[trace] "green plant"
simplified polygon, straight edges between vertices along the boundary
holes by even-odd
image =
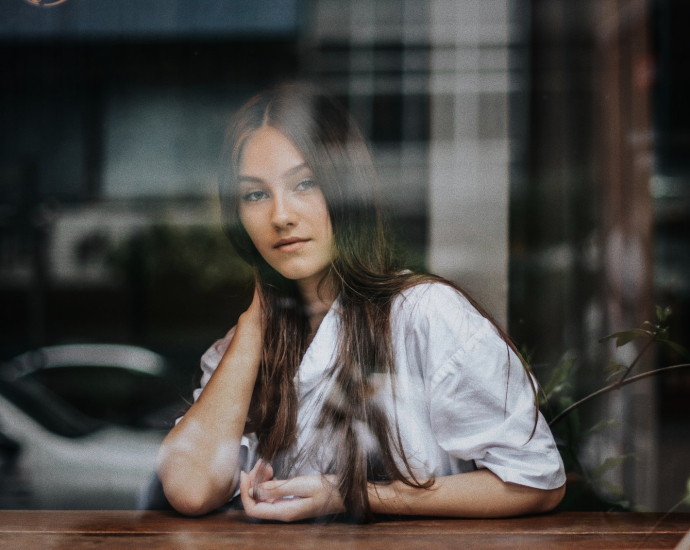
[[[604,337],[599,342],[614,340],[617,348],[641,338],[646,340],[637,354],[628,366],[612,360],[603,371],[607,382],[613,379],[610,384],[575,401],[570,394],[573,386],[571,382],[575,373],[576,358],[570,353],[566,354],[552,371],[549,379],[539,394],[539,405],[547,418],[554,413],[549,423],[558,444],[573,490],[569,489],[564,508],[586,508],[609,510],[615,509],[624,510],[631,508],[622,488],[605,479],[605,474],[634,456],[629,454],[607,458],[599,465],[589,470],[582,465],[579,457],[582,443],[595,434],[603,430],[619,426],[619,422],[612,420],[603,420],[584,432],[581,428],[579,410],[584,404],[597,397],[643,379],[677,369],[689,367],[690,363],[683,363],[648,371],[631,376],[632,371],[646,352],[656,343],[670,347],[686,357],[689,353],[677,344],[669,340],[667,320],[671,313],[670,308],[656,307],[657,323],[645,322],[643,327],[614,333]],[[682,504],[690,495],[690,484],[688,494],[676,507]]]

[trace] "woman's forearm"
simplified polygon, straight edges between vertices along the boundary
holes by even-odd
[[[483,469],[472,472],[436,478],[434,485],[428,490],[410,487],[398,481],[386,485],[376,484],[369,484],[369,498],[373,513],[411,515],[420,515],[477,518],[503,517],[546,512],[554,508],[561,500],[565,492],[565,486],[551,490],[545,490],[504,482],[489,470]]]
[[[196,402],[168,435],[161,446],[158,471],[166,496],[174,508],[187,515],[199,515],[213,510],[231,498],[239,477],[239,454],[241,437],[244,431],[261,354],[260,333],[256,335],[256,327],[241,321],[234,337],[216,370]]]

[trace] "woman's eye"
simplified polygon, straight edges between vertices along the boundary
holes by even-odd
[[[242,196],[244,201],[252,202],[257,201],[263,198],[265,194],[263,191],[253,191],[255,192],[248,193]]]
[[[314,187],[316,187],[317,183],[312,180],[303,180],[298,184],[297,188],[301,190],[305,190],[310,189]]]

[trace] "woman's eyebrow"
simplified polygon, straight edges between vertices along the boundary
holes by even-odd
[[[247,182],[248,183],[256,183],[261,184],[265,182],[260,178],[249,176],[239,175],[238,179],[239,183]]]
[[[296,174],[305,169],[308,169],[309,167],[306,162],[304,162],[286,171],[283,175],[285,178],[290,177]]]

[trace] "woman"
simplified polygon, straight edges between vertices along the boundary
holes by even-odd
[[[496,517],[548,511],[557,505],[564,493],[563,465],[546,423],[536,409],[534,387],[507,336],[457,288],[440,277],[411,273],[395,263],[376,198],[375,175],[365,142],[353,122],[336,102],[307,85],[285,85],[252,98],[238,113],[228,133],[220,181],[224,227],[239,254],[255,268],[256,286],[253,302],[232,330],[202,357],[202,388],[195,392],[195,403],[167,437],[161,449],[159,475],[170,503],[183,514],[198,515],[211,511],[238,495],[248,516],[289,521],[342,512],[367,520],[375,513],[471,517]]]

